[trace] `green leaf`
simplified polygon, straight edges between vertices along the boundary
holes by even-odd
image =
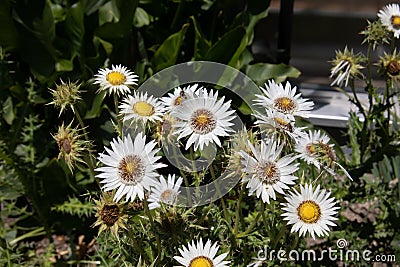
[[[51,208],[51,210],[54,210],[60,212],[78,216],[80,218],[84,216],[87,217],[94,213],[95,209],[94,210],[94,205],[90,202],[86,201],[82,202],[77,198],[73,197],[69,197],[69,199],[63,203],[59,205],[57,205]]]
[[[96,34],[101,38],[106,40],[123,39],[127,38],[130,36],[132,25],[133,18],[137,7],[138,1],[132,0],[117,1],[117,4],[120,16],[118,22],[106,22],[100,27],[96,30]]]
[[[242,40],[246,33],[245,28],[241,26],[238,26],[225,34],[210,48],[205,57],[205,60],[217,62],[227,64],[229,63],[241,44]]]
[[[211,46],[211,42],[205,38],[204,34],[202,33],[198,27],[196,20],[194,16],[189,17],[192,19],[193,23],[195,36],[194,47],[194,58],[192,59],[196,60],[203,59],[206,54],[210,48]]]
[[[61,72],[66,71],[72,71],[73,69],[73,61],[75,57],[74,57],[70,60],[62,59],[57,62],[55,66],[56,70],[56,71]]]
[[[3,117],[6,122],[7,122],[10,126],[15,118],[15,116],[13,108],[12,98],[9,96],[3,104]]]
[[[152,20],[152,18],[143,8],[139,7],[137,7],[135,13],[133,20],[133,25],[137,28],[141,28],[141,27],[149,25]]]
[[[103,108],[103,100],[105,96],[106,92],[104,91],[103,90],[100,94],[96,94],[96,95],[93,101],[91,109],[87,111],[87,112],[84,117],[86,119],[92,119],[97,117],[100,116],[101,112]]]
[[[236,68],[240,69],[242,66],[238,64],[238,60],[245,49],[248,46],[253,42],[254,34],[254,28],[257,23],[268,15],[268,9],[265,10],[256,15],[249,15],[249,22],[246,27],[246,34],[244,35],[238,48],[235,52],[228,64],[229,65]]]
[[[158,71],[173,65],[176,63],[182,42],[185,36],[189,24],[184,24],[181,30],[169,36],[160,46],[156,51],[151,61],[154,67],[155,71]]]
[[[77,53],[81,50],[82,42],[85,33],[84,18],[84,8],[80,2],[79,2],[75,4],[68,10],[68,11],[65,23],[66,23],[66,31],[70,41],[72,45],[73,56],[73,58],[75,53]]]
[[[252,65],[248,65],[245,71],[248,76],[256,83],[260,85],[265,83],[268,79],[274,79],[278,83],[285,81],[288,77],[293,78],[298,78],[301,73],[299,70],[291,66],[282,63],[280,64],[261,63],[257,63]]]
[[[0,23],[1,27],[0,36],[0,46],[1,46],[6,50],[12,49],[17,47],[18,45],[18,34],[16,28],[12,19],[10,10],[9,1],[3,1],[3,2],[0,6]]]

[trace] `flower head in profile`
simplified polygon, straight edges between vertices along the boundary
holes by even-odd
[[[59,149],[59,153],[58,158],[59,159],[63,158],[72,173],[76,162],[80,162],[86,164],[82,157],[85,152],[90,151],[92,143],[83,139],[83,134],[78,127],[72,128],[72,121],[66,128],[63,122],[61,126],[60,126],[57,133],[53,137],[56,141]]]
[[[125,95],[130,92],[130,86],[137,85],[138,80],[138,76],[136,75],[125,67],[121,65],[112,65],[111,68],[100,69],[98,73],[95,75],[95,79],[94,84],[99,84],[99,91],[107,91],[108,94]]]
[[[261,131],[266,133],[268,137],[274,138],[277,140],[285,141],[289,138],[295,141],[303,134],[302,130],[303,128],[296,127],[293,120],[288,116],[275,110],[265,109],[265,114],[258,113],[253,114],[256,118],[255,125],[259,127]]]
[[[176,130],[175,134],[178,134],[178,140],[185,137],[189,136],[185,148],[188,149],[193,143],[196,150],[200,147],[201,150],[211,142],[221,146],[221,143],[219,139],[220,136],[229,136],[233,131],[230,126],[234,126],[231,122],[235,117],[233,114],[235,110],[230,110],[230,101],[224,102],[224,97],[218,100],[218,92],[202,90],[197,97],[185,101],[170,113],[177,118],[175,125]]]
[[[136,121],[149,122],[161,121],[162,119],[164,109],[162,103],[156,98],[152,96],[148,96],[146,92],[135,92],[133,96],[129,95],[125,98],[124,97],[123,103],[119,106],[121,114],[124,114],[123,122],[132,120],[132,123]]]
[[[63,111],[68,107],[70,107],[74,112],[73,105],[81,100],[79,88],[80,88],[81,84],[80,84],[69,82],[66,83],[61,80],[61,84],[57,85],[55,89],[50,89],[50,91],[52,95],[52,101],[47,104],[52,104],[56,107],[60,108],[60,110],[59,117]]]
[[[231,266],[229,261],[224,261],[228,253],[224,253],[218,256],[216,256],[219,249],[218,243],[211,244],[211,241],[209,239],[204,245],[202,239],[197,241],[197,245],[193,240],[192,243],[188,243],[187,248],[184,245],[182,249],[178,249],[181,255],[182,256],[174,256],[174,259],[180,263],[182,267],[226,267]]]
[[[97,212],[96,213],[97,220],[93,225],[93,227],[100,226],[98,234],[100,235],[105,230],[109,231],[116,237],[118,237],[118,231],[121,229],[126,229],[127,214],[124,213],[124,209],[122,204],[117,203],[111,199],[113,198],[112,193],[104,192],[100,200],[95,200]]]
[[[155,162],[162,157],[154,155],[160,150],[155,148],[156,144],[154,140],[147,143],[144,135],[140,132],[133,140],[128,134],[123,140],[119,137],[111,141],[111,149],[104,147],[107,153],[100,153],[98,160],[106,166],[97,168],[96,171],[100,173],[95,176],[103,180],[99,181],[104,184],[103,189],[106,191],[117,190],[113,199],[118,202],[122,197],[126,195],[126,201],[131,200],[133,202],[137,195],[140,199],[144,199],[144,189],[149,190],[151,185],[155,182],[154,178],[159,176],[156,170],[167,165]]]
[[[400,8],[399,4],[390,4],[386,6],[383,9],[378,12],[378,16],[380,19],[383,25],[384,25],[392,32],[393,32],[395,38],[399,38],[400,34]]]
[[[294,116],[298,116],[308,118],[310,112],[313,108],[314,103],[306,99],[302,98],[300,93],[296,95],[296,87],[292,87],[288,81],[284,87],[281,83],[277,84],[271,79],[266,85],[265,83],[265,88],[260,87],[264,95],[256,95],[257,98],[254,100],[257,105],[261,105],[267,109],[272,109],[276,111],[284,114],[288,116],[292,120],[294,120]]]
[[[177,179],[175,178],[175,174],[171,175],[169,173],[167,180],[162,176],[160,176],[159,182],[155,182],[151,188],[151,192],[148,199],[149,205],[149,209],[154,209],[160,207],[161,203],[164,203],[170,205],[174,204],[179,193],[179,188],[182,182],[182,176]]]
[[[344,85],[344,86],[348,86],[349,80],[361,76],[362,78],[362,74],[360,70],[364,68],[361,64],[364,62],[364,57],[360,54],[354,54],[353,50],[349,50],[345,47],[344,51],[336,51],[336,58],[332,62],[332,66],[330,78],[334,78],[334,80],[331,84],[331,86],[336,85],[340,87]]]
[[[185,101],[189,99],[193,99],[194,96],[198,94],[198,90],[199,90],[203,89],[197,84],[193,84],[195,85],[190,85],[182,88],[180,87],[175,88],[173,92],[168,94],[167,96],[161,98],[162,103],[163,103],[166,108],[167,111],[172,111],[175,107],[180,105]]]
[[[279,159],[283,146],[284,145],[279,145],[272,139],[267,142],[261,141],[260,146],[253,146],[253,144],[249,143],[251,150],[251,155],[242,150],[240,153],[242,160],[243,172],[247,173],[247,175],[243,180],[248,182],[246,187],[249,188],[249,196],[255,192],[257,197],[261,197],[264,202],[270,203],[270,198],[276,200],[276,192],[284,195],[284,190],[289,189],[289,185],[293,185],[295,180],[299,178],[292,174],[298,169],[298,163],[291,163],[296,159],[289,154]]]
[[[337,225],[333,221],[337,220],[335,216],[339,207],[335,206],[336,202],[334,197],[330,197],[330,193],[326,192],[326,190],[320,190],[319,184],[314,190],[312,185],[307,184],[304,186],[300,184],[300,192],[297,191],[291,192],[285,198],[287,202],[282,204],[284,212],[282,215],[284,220],[288,221],[289,226],[293,224],[291,232],[299,232],[300,236],[305,236],[308,232],[315,240],[315,235],[322,237],[327,235],[330,230],[328,226],[333,226]]]
[[[318,130],[319,131],[310,131],[301,137],[296,145],[295,150],[304,161],[317,167],[319,170],[321,167],[332,175],[336,175],[334,169],[336,166],[340,168],[347,177],[352,180],[350,174],[345,170],[343,166],[338,163],[336,154],[333,148],[335,146],[329,143],[330,139],[327,135]]]

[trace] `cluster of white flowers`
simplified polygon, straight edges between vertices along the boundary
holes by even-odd
[[[262,106],[265,112],[253,114],[257,120],[255,124],[267,134],[264,139],[256,143],[247,142],[251,151],[237,151],[241,158],[243,177],[242,182],[247,184],[250,195],[254,194],[265,202],[270,203],[270,199],[276,200],[276,193],[281,194],[287,200],[283,205],[283,219],[294,225],[291,232],[298,232],[302,235],[308,232],[313,237],[326,235],[329,230],[328,226],[333,226],[337,209],[334,198],[329,198],[329,193],[309,184],[300,187],[300,192],[294,191],[287,193],[297,182],[296,172],[299,168],[298,157],[317,167],[329,169],[336,160],[334,152],[327,136],[318,131],[303,132],[305,128],[296,127],[295,122],[297,116],[307,118],[313,107],[313,103],[296,92],[296,87],[292,88],[289,82],[284,85],[270,81],[261,90],[263,94],[256,96],[255,103]],[[218,91],[205,89],[196,84],[182,88],[175,88],[173,92],[159,99],[144,92],[133,91],[133,95],[129,94],[131,85],[137,76],[122,66],[113,66],[111,70],[101,70],[96,76],[96,83],[101,85],[100,90],[108,90],[110,94],[125,95],[119,107],[124,122],[151,124],[162,123],[167,118],[172,117],[170,131],[188,149],[193,145],[195,150],[202,149],[212,143],[222,148],[222,138],[231,137],[234,132],[232,128],[235,115],[230,104],[224,97],[218,97]],[[156,148],[157,142],[153,140],[147,142],[144,132],[133,137],[129,135],[112,140],[109,148],[105,147],[105,153],[100,153],[98,160],[104,165],[96,169],[104,191],[117,190],[113,198],[117,202],[125,196],[126,201],[134,201],[137,197],[141,200],[145,199],[146,190],[150,192],[148,199],[150,209],[160,208],[160,202],[173,205],[179,193],[183,178],[170,174],[166,178],[157,173],[158,169],[168,165],[159,162],[161,157],[156,155],[160,148]],[[226,253],[216,257],[218,247],[215,242],[212,246],[210,239],[205,243],[200,239],[197,244],[193,241],[180,251],[181,255],[174,258],[185,266],[228,266],[229,262],[224,260]],[[292,144],[290,154],[286,148],[286,144]]]

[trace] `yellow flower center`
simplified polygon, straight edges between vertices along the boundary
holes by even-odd
[[[113,71],[109,73],[108,73],[106,77],[106,80],[111,84],[114,86],[124,84],[126,81],[126,76],[119,72]]]
[[[398,29],[400,29],[400,16],[396,15],[395,15],[391,17],[391,23],[394,29],[395,27],[396,31]]]
[[[182,96],[179,96],[175,99],[174,104],[176,106],[181,105],[183,98],[182,100]]]
[[[298,215],[301,220],[306,223],[314,223],[318,221],[321,215],[321,213],[319,205],[313,201],[309,200],[302,202],[297,209]]]
[[[278,111],[286,114],[289,113],[293,113],[297,108],[297,104],[293,99],[286,97],[279,97],[274,100],[274,105],[273,103],[274,108],[278,110]]]
[[[190,124],[193,131],[199,134],[206,134],[212,131],[216,126],[216,121],[213,114],[208,110],[204,109],[199,109],[194,112],[190,119]]]
[[[280,128],[289,132],[293,132],[293,128],[291,124],[287,121],[279,117],[275,117],[274,120],[276,122],[277,122]]]
[[[212,261],[208,257],[202,256],[198,256],[191,260],[188,267],[214,267],[214,265]]]
[[[163,191],[160,196],[160,200],[161,198],[162,202],[167,203],[171,203],[174,199],[174,195],[175,195],[173,191],[169,189],[168,189],[164,191]]]
[[[312,143],[310,143],[306,145],[306,149],[309,155],[311,155],[315,153],[316,151],[316,146]]]
[[[139,101],[133,105],[133,111],[137,114],[141,116],[150,116],[154,114],[155,112],[155,111],[154,107],[150,104],[146,102],[142,101]]]

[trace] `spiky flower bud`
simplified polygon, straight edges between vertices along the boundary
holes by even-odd
[[[386,77],[388,77],[394,80],[398,80],[400,76],[400,54],[396,52],[396,50],[391,54],[384,53],[384,57],[380,57],[380,59],[377,65],[378,65],[380,69],[379,70],[380,74]]]
[[[100,200],[95,200],[97,212],[96,215],[97,219],[93,226],[93,227],[100,226],[98,234],[100,235],[103,231],[107,230],[111,232],[114,236],[118,238],[118,233],[119,229],[126,229],[126,220],[128,216],[125,212],[123,205],[113,201],[113,194],[108,192],[104,192]]]
[[[365,30],[360,33],[364,35],[364,39],[362,43],[367,43],[371,45],[374,51],[378,45],[389,44],[390,34],[390,33],[380,20],[376,20],[378,21],[370,22],[368,20],[368,25],[365,29]]]
[[[81,100],[79,89],[81,85],[76,82],[74,83],[70,82],[70,81],[66,83],[61,80],[61,84],[57,85],[55,89],[50,89],[51,94],[52,92],[52,97],[53,101],[48,104],[52,104],[56,107],[61,109],[60,110],[59,117],[63,111],[69,106],[73,111],[72,107],[74,104]]]
[[[59,159],[63,158],[72,173],[76,162],[86,163],[82,158],[84,152],[89,151],[91,146],[91,142],[82,139],[83,134],[80,134],[80,131],[77,126],[76,128],[72,128],[72,122],[65,128],[64,123],[59,127],[58,131],[53,137],[56,141],[59,149],[59,153],[58,158]]]

